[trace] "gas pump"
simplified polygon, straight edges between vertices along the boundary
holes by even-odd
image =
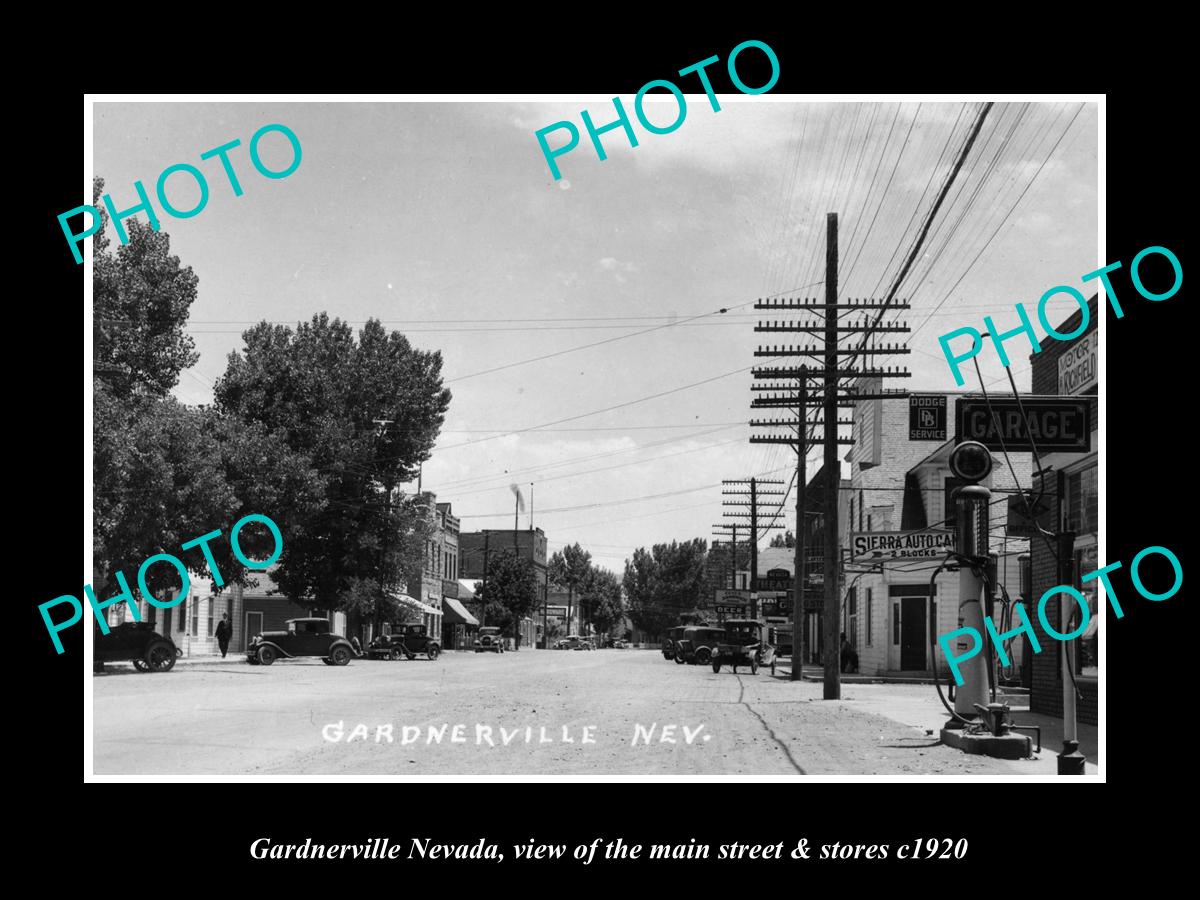
[[[964,483],[954,494],[957,522],[957,552],[960,561],[959,618],[958,627],[974,628],[976,634],[983,635],[985,576],[989,561],[989,512],[992,495],[991,490],[978,482],[987,478],[992,469],[992,454],[983,444],[972,441],[966,441],[959,444],[950,455],[949,468]],[[985,707],[988,702],[988,661],[991,653],[978,653],[959,666],[964,683],[957,688],[954,701],[955,713],[965,719],[973,720],[979,717],[977,706]],[[969,644],[969,634],[959,637],[958,655],[964,655],[972,649]],[[964,723],[952,718],[946,728],[961,728]]]

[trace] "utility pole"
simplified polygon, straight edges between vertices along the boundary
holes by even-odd
[[[840,699],[840,643],[839,639],[840,611],[840,583],[837,566],[839,559],[838,508],[840,475],[836,429],[827,429],[825,436],[824,452],[825,486],[825,516],[823,521],[826,642],[824,684],[824,699]],[[838,216],[832,212],[827,214],[827,242],[825,288],[824,381],[824,418],[827,423],[836,421],[838,388],[837,291],[838,281]]]
[[[749,527],[750,559],[750,618],[759,619],[760,608],[758,601],[758,542],[762,532],[781,528],[777,525],[759,526],[760,516],[767,514],[759,510],[759,502],[764,498],[778,497],[781,505],[786,492],[779,490],[771,490],[770,486],[784,486],[782,481],[759,479],[752,477],[748,479],[723,480],[723,496],[749,498],[740,500],[723,501],[723,506],[738,508],[742,511],[722,513],[727,518],[749,520],[741,523]],[[748,485],[749,491],[737,489]],[[739,524],[735,522],[732,526],[735,530]]]
[[[389,540],[391,532],[391,503],[393,487],[389,480],[385,485],[385,505],[384,530],[381,542],[380,577],[382,589],[386,591],[390,583],[388,561]],[[379,448],[379,440],[385,436],[388,426],[395,424],[394,420],[374,419],[373,422],[378,428],[375,445],[376,453]],[[374,618],[372,636],[382,631],[383,624],[382,620],[383,616],[382,609],[378,607]]]
[[[485,623],[485,608],[488,601],[487,588],[487,582],[489,566],[490,534],[490,530],[484,530],[485,543],[484,552],[484,560],[482,584],[482,592],[486,601],[480,605],[481,628]]]
[[[1066,641],[1061,644],[1061,675],[1063,686],[1063,748],[1057,759],[1057,775],[1085,775],[1085,757],[1079,750],[1077,731],[1076,686],[1074,677],[1075,641]],[[1074,543],[1075,533],[1071,531],[1062,531],[1057,534],[1058,572],[1057,585],[1074,585],[1077,579],[1074,570]],[[1072,612],[1067,618],[1066,625],[1070,626],[1070,619],[1075,616],[1073,603]],[[1060,617],[1062,622],[1063,598],[1059,598]],[[1071,633],[1072,628],[1062,628],[1062,633]]]
[[[809,437],[804,433],[810,425],[824,443],[824,512],[822,530],[824,537],[824,600],[821,610],[824,622],[824,699],[840,699],[840,606],[839,539],[837,515],[840,480],[839,444],[854,444],[853,438],[840,438],[839,427],[853,425],[853,419],[838,420],[838,408],[854,408],[859,400],[907,398],[905,391],[886,391],[874,385],[875,379],[911,376],[906,370],[869,366],[864,359],[873,356],[909,353],[909,347],[895,345],[867,346],[866,338],[874,333],[910,331],[904,323],[874,323],[842,324],[843,318],[854,312],[900,310],[910,309],[909,303],[867,299],[838,302],[837,213],[827,214],[826,290],[823,304],[810,299],[759,301],[754,308],[761,310],[805,311],[823,317],[823,321],[759,321],[754,331],[800,333],[824,342],[824,346],[758,347],[755,357],[805,357],[822,363],[823,389],[821,397],[797,396],[783,387],[755,384],[751,390],[763,393],[753,399],[753,408],[796,408],[796,419],[751,420],[751,426],[788,427],[795,433],[751,434],[751,443],[789,444],[800,454],[807,454]],[[755,367],[753,378],[775,381],[807,377],[807,367],[777,366]],[[807,513],[807,495],[798,494],[797,542],[802,544]],[[843,335],[863,334],[863,346],[856,349],[838,347]],[[804,600],[804,571],[797,570],[796,596]],[[821,417],[808,422],[807,409],[820,406]],[[796,614],[798,627],[803,624],[803,603]],[[798,569],[803,563],[804,550],[798,547]],[[798,478],[805,474],[798,459]],[[847,310],[840,319],[838,310]],[[793,634],[794,644],[801,635]]]
[[[792,681],[801,681],[803,677],[804,653],[804,617],[806,511],[807,473],[806,457],[808,451],[806,425],[808,367],[801,365],[798,382],[798,413],[797,474],[796,523],[794,557],[793,614]]]

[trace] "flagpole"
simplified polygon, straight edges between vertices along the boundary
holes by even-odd
[[[531,490],[530,503],[530,531],[533,531],[534,486],[534,483],[530,483]]]

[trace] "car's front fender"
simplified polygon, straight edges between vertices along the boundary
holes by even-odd
[[[289,653],[276,643],[263,640],[252,646],[256,653],[263,647],[270,647],[276,651],[281,656],[287,658],[296,658],[291,654]]]

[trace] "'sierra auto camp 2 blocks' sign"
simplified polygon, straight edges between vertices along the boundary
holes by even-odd
[[[940,558],[957,549],[954,532],[941,530],[914,532],[887,532],[851,533],[851,560],[855,562],[882,559]]]

